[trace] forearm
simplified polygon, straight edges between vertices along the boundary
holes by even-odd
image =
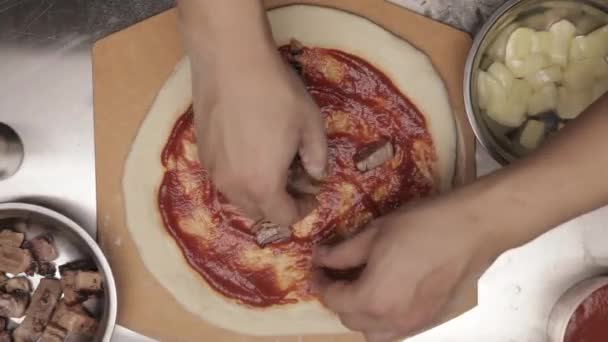
[[[250,67],[254,64],[256,58],[265,58],[273,46],[265,12],[260,0],[241,1],[237,0],[178,0],[178,6],[180,15],[181,27],[187,52],[196,64],[205,64],[206,69],[225,69],[230,70],[246,64]]]
[[[608,150],[608,96],[604,96],[583,115],[533,155],[499,172],[484,178],[465,191],[471,191],[476,199],[470,201],[471,205],[477,205],[483,209],[484,222],[493,222],[492,227],[487,227],[496,233],[504,248],[511,248],[525,243],[559,224],[592,210],[608,204]]]

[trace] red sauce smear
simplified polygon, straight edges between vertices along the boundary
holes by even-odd
[[[568,324],[565,337],[564,342],[604,342],[608,341],[608,285],[597,290],[582,303],[576,310]]]
[[[312,246],[320,241],[360,229],[374,217],[384,214],[409,200],[425,196],[435,191],[438,186],[420,171],[413,156],[414,143],[425,146],[422,161],[430,164],[436,160],[434,147],[423,116],[383,73],[362,59],[337,50],[314,48],[303,48],[295,55],[288,46],[279,49],[284,58],[295,65],[308,90],[327,121],[330,173],[317,198],[319,202],[316,219],[308,234],[297,236],[290,242],[267,246],[271,256],[254,267],[245,262],[247,251],[260,251],[250,231],[251,220],[241,217],[212,183],[206,170],[191,154],[195,141],[192,109],[186,112],[176,123],[162,155],[162,162],[166,170],[159,192],[158,203],[167,230],[177,242],[190,266],[199,273],[214,290],[239,303],[255,307],[265,307],[313,299],[308,284]],[[401,161],[392,165],[385,165],[364,173],[359,172],[354,165],[353,156],[358,149],[383,137],[390,138]],[[356,189],[350,210],[337,210],[344,207],[339,190],[345,183]],[[287,269],[278,269],[271,258],[288,254],[293,262]]]

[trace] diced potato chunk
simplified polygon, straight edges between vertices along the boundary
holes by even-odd
[[[591,89],[595,81],[596,77],[608,76],[608,65],[603,58],[595,58],[593,59],[589,59],[581,60],[571,63],[565,68],[563,76],[563,85],[568,88],[575,90]]]
[[[480,70],[478,75],[477,82],[477,97],[479,108],[482,110],[486,110],[488,106],[490,99],[490,86],[488,83],[492,81],[488,79],[491,78],[487,72]]]
[[[495,40],[490,46],[487,51],[487,55],[495,61],[499,61],[504,63],[505,59],[506,51],[506,47],[509,39],[511,35],[519,26],[516,22],[506,27],[498,36]]]
[[[532,88],[527,82],[515,79],[511,91],[506,91],[496,79],[494,83],[490,82],[492,84],[491,91],[491,95],[488,104],[487,113],[489,117],[497,123],[506,127],[518,127],[525,121],[527,110],[527,106],[529,99],[532,94]]]
[[[516,102],[524,102],[520,104],[525,108],[527,107],[527,103],[529,99],[533,92],[532,87],[526,82],[522,80],[516,79],[513,83],[512,89],[509,94],[509,100]]]
[[[566,87],[560,87],[558,90],[558,101],[557,112],[559,117],[563,119],[574,119],[580,115],[593,101],[592,93],[588,89],[578,91],[570,89]]]
[[[508,91],[510,90],[515,79],[513,73],[503,64],[499,62],[494,62],[487,71],[493,77],[500,82],[503,87]]]
[[[487,96],[486,109],[489,117],[497,122],[510,127],[517,127],[516,120],[509,120],[507,112],[508,111],[507,104],[507,92],[499,81],[488,75],[485,79],[485,86],[487,86]]]
[[[561,67],[555,65],[547,68],[542,69],[534,73],[529,74],[525,76],[526,81],[530,83],[534,89],[538,89],[542,87],[548,83],[556,83],[561,82],[563,77],[563,73]]]
[[[605,54],[604,50],[605,50],[601,43],[594,39],[587,36],[578,36],[572,40],[569,52],[569,63],[576,63],[576,61],[585,59],[601,57]]]
[[[558,92],[557,88],[554,83],[547,83],[547,84],[533,93],[529,100],[528,105],[528,114],[532,116],[540,114],[549,111],[553,110],[557,107],[558,101]]]
[[[511,35],[507,43],[505,55],[506,61],[513,60],[521,60],[526,58],[530,55],[532,47],[532,42],[535,35],[535,31],[531,29],[527,28],[517,28]]]
[[[572,23],[567,20],[561,20],[551,26],[550,31],[552,35],[551,52],[552,63],[565,67],[568,63],[569,52],[571,43],[576,33],[576,27]]]
[[[549,55],[551,54],[552,38],[552,33],[545,31],[540,31],[533,34],[531,49],[531,53],[537,53]]]
[[[525,148],[531,150],[536,148],[540,145],[544,138],[545,134],[545,125],[542,121],[536,120],[529,120],[526,124],[521,134],[519,142]]]
[[[521,59],[507,59],[507,65],[514,75],[518,78],[522,78],[530,74],[534,73],[551,65],[551,59],[547,55],[543,54],[529,54],[527,58]]]

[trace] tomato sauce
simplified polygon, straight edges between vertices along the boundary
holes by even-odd
[[[384,74],[362,59],[337,50],[314,48],[304,48],[295,55],[285,46],[280,48],[280,52],[290,63],[294,64],[309,92],[326,119],[328,136],[329,160],[329,174],[318,196],[317,218],[307,234],[294,236],[291,241],[265,247],[266,259],[253,267],[246,262],[247,252],[260,250],[250,230],[252,221],[239,215],[226,199],[213,185],[206,170],[198,161],[188,157],[188,147],[195,146],[192,108],[183,114],[176,123],[161,156],[166,171],[158,194],[158,203],[165,227],[180,247],[189,265],[201,275],[209,286],[226,297],[248,306],[259,307],[293,303],[312,299],[308,283],[312,245],[359,229],[373,218],[384,214],[410,200],[428,195],[439,187],[421,173],[413,158],[414,142],[426,146],[424,160],[431,162],[436,159],[434,147],[423,116],[412,102],[406,98]],[[395,161],[364,173],[359,172],[354,165],[353,156],[357,150],[381,138],[390,138],[396,152]],[[349,210],[338,210],[344,206],[339,189],[347,183],[355,191]],[[271,258],[289,254],[292,263],[287,270],[278,268]],[[198,230],[202,225],[207,227],[204,233]]]
[[[564,342],[604,342],[608,341],[608,285],[597,290],[582,303],[576,310],[568,324],[565,337]]]

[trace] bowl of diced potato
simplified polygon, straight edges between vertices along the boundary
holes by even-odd
[[[467,62],[465,77],[465,101],[467,113],[476,135],[480,142],[499,163],[507,164],[532,152],[574,120],[608,90],[608,0],[566,0],[550,1],[528,0],[513,0],[504,4],[482,28],[476,37]]]

